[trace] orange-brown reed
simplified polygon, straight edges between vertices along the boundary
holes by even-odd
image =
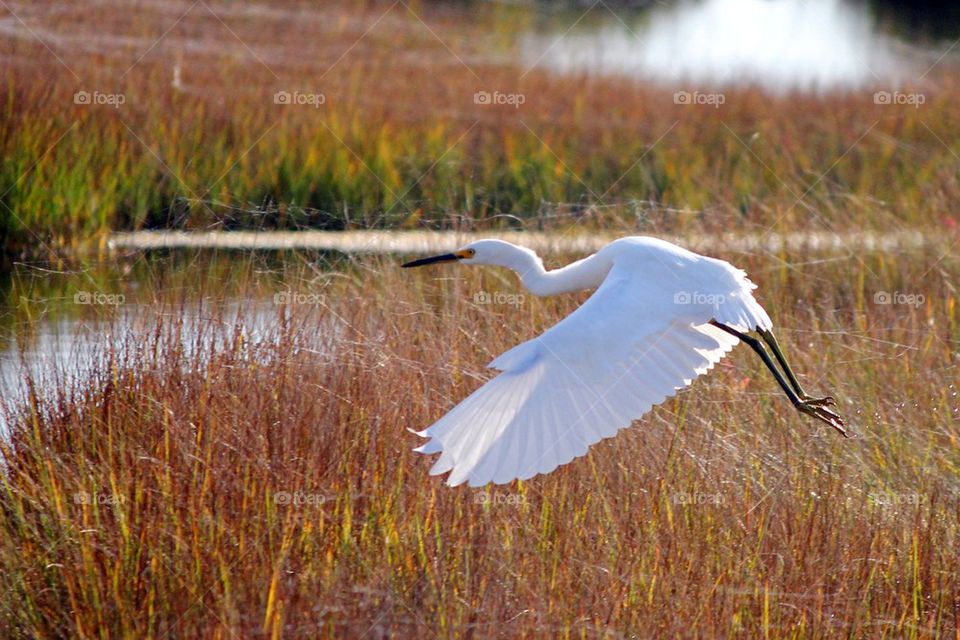
[[[0,446],[0,628],[4,637],[691,637],[952,637],[957,627],[959,556],[958,442],[956,265],[933,250],[907,255],[878,255],[812,260],[807,256],[724,256],[749,269],[797,371],[811,390],[834,393],[858,437],[847,441],[793,412],[752,352],[742,346],[720,367],[622,433],[548,476],[480,490],[448,487],[427,473],[431,460],[410,452],[419,440],[408,431],[431,423],[482,382],[485,363],[508,346],[532,336],[575,307],[582,296],[522,300],[518,306],[475,304],[476,292],[513,292],[514,282],[498,273],[452,267],[409,273],[390,259],[364,259],[318,272],[311,261],[245,291],[251,300],[288,290],[318,296],[301,305],[233,306],[222,301],[222,287],[197,277],[191,299],[208,298],[199,309],[156,281],[156,302],[133,314],[140,332],[101,352],[79,383],[26,377],[30,402],[20,410],[6,409],[12,432]],[[880,289],[923,295],[919,304],[876,304]],[[230,282],[254,282],[264,271],[251,261],[233,271]]]

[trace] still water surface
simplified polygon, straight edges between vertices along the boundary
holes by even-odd
[[[521,41],[522,57],[528,68],[541,67],[560,72],[620,74],[689,90],[748,84],[774,91],[824,91],[873,87],[893,88],[921,83],[938,56],[935,50],[948,47],[950,42],[920,46],[921,37],[913,33],[882,26],[875,10],[866,4],[836,0],[688,0],[675,3],[662,3],[641,11],[612,10],[601,3],[585,13],[565,13],[544,20],[544,28],[531,31]],[[910,18],[893,12],[886,22],[894,26]]]

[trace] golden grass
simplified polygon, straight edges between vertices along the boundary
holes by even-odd
[[[730,90],[721,108],[674,105],[672,90],[621,79],[554,75],[524,68],[513,45],[526,30],[538,28],[533,9],[482,4],[471,8],[435,3],[304,4],[290,1],[248,5],[177,2],[148,3],[135,12],[38,2],[19,12],[51,49],[17,25],[23,37],[0,39],[0,56],[10,63],[0,93],[0,227],[9,251],[34,251],[79,243],[115,228],[359,228],[508,226],[518,217],[544,225],[576,219],[589,224],[664,222],[677,232],[738,227],[889,229],[907,223],[932,227],[951,220],[950,207],[959,195],[951,136],[960,115],[955,65],[947,56],[909,90],[924,92],[926,101],[920,108],[874,105],[871,91],[843,92],[821,98],[802,95],[770,96],[756,90]],[[327,101],[319,107],[274,104],[276,91],[322,93]],[[475,105],[476,91],[524,94],[522,107]],[[76,105],[77,91],[124,96],[123,105]]]
[[[520,306],[474,304],[475,292],[513,292],[513,279],[475,269],[401,271],[394,260],[365,258],[318,280],[311,262],[277,273],[253,261],[229,275],[251,297],[290,290],[323,295],[323,304],[271,307],[264,317],[222,303],[222,288],[197,276],[190,298],[209,297],[201,311],[169,294],[137,313],[142,332],[100,355],[94,374],[78,386],[30,384],[30,404],[15,418],[10,442],[2,444],[4,472],[0,477],[0,617],[6,635],[16,637],[686,637],[950,637],[955,633],[958,584],[958,403],[954,377],[958,328],[953,260],[932,268],[939,252],[802,263],[804,256],[725,256],[751,271],[794,364],[810,388],[835,393],[859,437],[848,441],[794,413],[754,355],[741,346],[726,363],[629,429],[550,475],[481,491],[447,487],[427,474],[430,461],[410,451],[419,440],[406,429],[425,427],[481,383],[484,362],[573,309],[581,296],[523,300]],[[924,295],[918,306],[874,304],[879,289]],[[172,284],[158,278],[157,293]]]

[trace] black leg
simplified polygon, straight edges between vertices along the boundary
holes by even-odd
[[[835,401],[830,395],[823,398],[815,398],[807,394],[802,388],[797,378],[789,364],[788,364],[775,336],[771,331],[757,328],[757,333],[760,335],[770,348],[781,367],[786,374],[796,393],[801,400],[810,402],[819,406],[830,406],[835,405]]]
[[[794,407],[800,411],[828,424],[846,437],[845,424],[842,418],[833,411],[823,406],[828,399],[832,404],[832,398],[815,400],[808,397],[799,386],[794,375],[787,365],[781,353],[777,357],[790,379],[789,383],[765,350],[761,341],[730,326],[711,320],[711,324],[736,337],[751,347],[760,357],[764,363],[774,376],[781,388],[790,400]],[[779,346],[774,350],[775,356],[779,350]]]
[[[760,357],[768,368],[773,374],[779,384],[793,405],[797,406],[802,402],[798,395],[788,383],[772,361],[759,340],[738,330],[718,322],[711,321],[711,324],[733,335],[751,347]]]

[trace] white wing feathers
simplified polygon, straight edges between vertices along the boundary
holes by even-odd
[[[746,272],[735,268],[735,276],[741,287],[724,296],[718,303],[714,311],[713,319],[719,322],[738,329],[743,332],[752,331],[759,327],[769,331],[772,327],[772,322],[767,313],[754,298],[751,292],[757,286],[747,278]],[[726,263],[721,263],[732,269],[733,267]]]
[[[753,299],[746,276],[720,278],[727,292],[677,303],[677,283],[666,277],[637,283],[636,269],[614,265],[601,286],[581,307],[537,338],[518,345],[493,361],[490,366],[503,371],[418,435],[431,439],[414,451],[441,454],[430,472],[433,476],[450,471],[447,484],[478,486],[491,482],[500,484],[548,472],[586,453],[589,446],[613,435],[706,372],[739,342],[735,337],[707,323],[712,317],[747,330],[770,324],[769,317]]]

